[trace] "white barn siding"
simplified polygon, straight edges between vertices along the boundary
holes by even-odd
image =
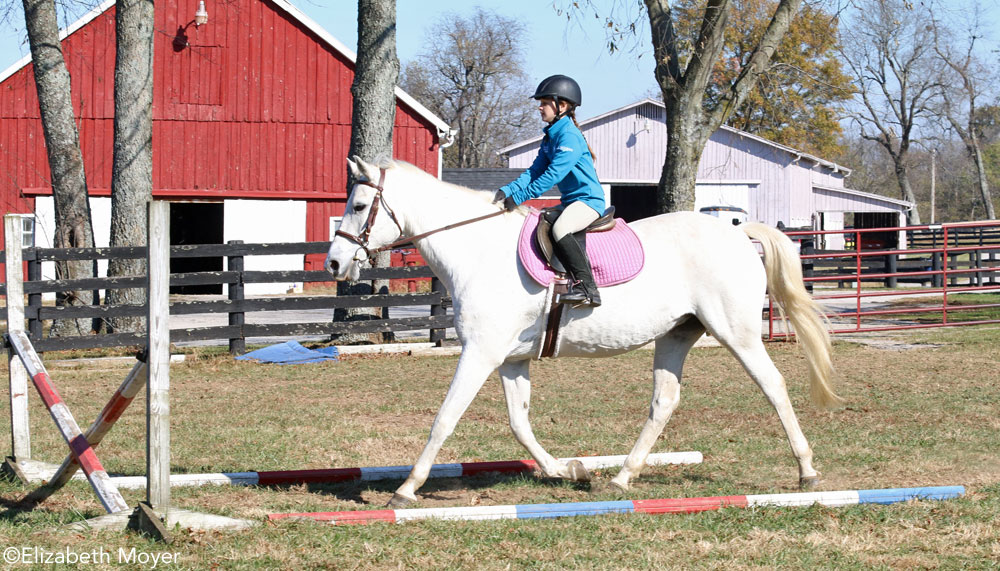
[[[242,240],[246,243],[304,242],[306,227],[306,201],[250,200],[224,200],[224,241]],[[51,196],[36,197],[36,247],[53,248],[54,220],[54,204]],[[107,247],[110,241],[111,199],[106,197],[89,197],[95,242],[96,247]],[[262,271],[302,270],[302,255],[273,255],[269,256],[248,256],[245,261],[245,270]],[[289,289],[302,287],[300,283],[255,283],[245,285],[245,294],[252,295],[285,294]],[[42,262],[42,279],[49,280],[56,279],[54,262]],[[107,260],[98,260],[98,275],[107,276]],[[54,294],[46,294],[46,299],[54,299]]]
[[[651,103],[624,109],[586,121],[581,130],[596,156],[595,166],[600,180],[604,184],[648,182],[654,183],[659,180],[666,151],[666,134],[664,110]],[[509,168],[528,168],[536,157],[541,138],[537,137],[526,145],[510,151],[508,164]]]

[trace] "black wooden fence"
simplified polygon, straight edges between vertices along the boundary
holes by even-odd
[[[244,294],[245,283],[329,283],[330,275],[324,271],[246,271],[243,266],[246,256],[325,254],[330,242],[252,244],[233,242],[223,245],[171,246],[171,258],[227,258],[226,270],[170,274],[170,286],[227,285],[228,299],[177,301],[170,303],[170,315],[227,313],[228,325],[170,330],[170,342],[228,340],[231,353],[245,353],[247,338],[316,336],[355,333],[395,332],[428,329],[430,341],[440,343],[453,318],[446,313],[451,301],[441,283],[426,266],[363,269],[362,280],[431,278],[431,292],[399,294],[382,293],[358,296],[309,295],[247,299]],[[146,287],[146,276],[68,280],[40,280],[42,261],[146,258],[146,248],[43,249],[30,247],[22,252],[28,269],[24,289],[29,301],[25,313],[31,340],[38,351],[138,346],[146,344],[145,333],[110,333],[83,336],[43,337],[43,321],[62,319],[101,319],[124,316],[146,316],[146,305],[112,306],[100,305],[57,307],[42,304],[43,293]],[[947,267],[952,270],[969,270],[948,276],[949,285],[1000,285],[1000,229],[949,229],[948,247],[977,247],[974,251],[948,254]],[[944,279],[940,272],[946,263],[942,252],[884,254],[867,250],[861,258],[861,282],[892,287],[906,283],[940,287]],[[821,277],[844,286],[855,283],[858,263],[853,251],[816,251],[808,235],[794,237],[802,242],[802,254],[827,254],[834,257],[802,260],[805,277]],[[431,306],[430,316],[352,321],[331,321],[336,308]],[[330,321],[310,323],[246,324],[246,313],[291,310],[330,310]],[[945,243],[942,231],[911,232],[907,240],[912,250],[941,248]],[[0,284],[0,293],[6,295],[6,287]]]
[[[452,317],[446,314],[450,300],[442,284],[426,266],[362,269],[361,280],[431,278],[431,292],[399,294],[381,293],[357,296],[313,295],[247,299],[244,294],[245,284],[298,282],[309,283],[330,282],[330,275],[324,271],[244,271],[244,259],[248,256],[325,254],[330,242],[255,244],[233,242],[223,245],[171,246],[171,258],[227,258],[226,270],[170,274],[170,286],[228,285],[228,300],[171,301],[170,315],[228,313],[228,325],[170,330],[171,343],[207,340],[228,340],[231,353],[242,354],[246,349],[246,339],[256,337],[291,337],[403,331],[428,329],[430,341],[440,343],[444,340],[445,329],[452,326]],[[147,315],[146,305],[95,305],[56,307],[42,304],[42,294],[68,291],[146,288],[146,276],[68,280],[40,280],[43,261],[146,258],[146,248],[131,248],[54,249],[30,248],[22,251],[28,269],[24,289],[29,301],[25,313],[28,323],[27,331],[37,351],[139,346],[146,344],[145,333],[110,333],[81,336],[43,337],[43,321],[62,319],[99,319]],[[341,308],[431,306],[431,316],[332,322],[334,309]],[[249,312],[330,309],[330,321],[312,323],[246,324],[245,315]]]

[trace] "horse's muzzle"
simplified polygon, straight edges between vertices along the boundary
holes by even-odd
[[[335,281],[346,281],[353,282],[358,280],[360,276],[360,268],[358,263],[352,260],[343,266],[338,260],[328,259],[324,265],[324,269],[332,275]]]

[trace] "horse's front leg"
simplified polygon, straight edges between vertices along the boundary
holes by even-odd
[[[580,460],[573,460],[568,463],[561,462],[548,453],[537,441],[530,424],[529,417],[531,386],[529,375],[530,360],[505,361],[499,369],[507,404],[510,426],[518,442],[523,445],[537,462],[539,467],[546,476],[556,478],[565,478],[575,481],[589,481],[590,476]]]
[[[432,425],[428,442],[404,483],[399,487],[388,504],[391,507],[401,507],[416,500],[415,491],[425,483],[433,463],[443,444],[453,431],[458,421],[492,372],[499,364],[499,359],[490,358],[482,352],[467,346],[464,348],[446,396]]]

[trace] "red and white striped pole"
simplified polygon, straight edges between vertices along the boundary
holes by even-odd
[[[20,358],[28,372],[42,400],[71,450],[71,454],[82,468],[104,508],[110,513],[128,510],[129,507],[101,464],[91,445],[81,431],[67,406],[62,400],[52,383],[48,374],[24,331],[13,331],[7,334],[10,345]]]
[[[106,405],[98,417],[88,429],[84,435],[91,447],[97,447],[136,396],[144,388],[146,381],[146,357],[143,353],[126,378]],[[26,499],[34,503],[41,502],[69,482],[80,466],[74,454],[69,454],[60,467],[54,474],[47,484],[31,493]]]

